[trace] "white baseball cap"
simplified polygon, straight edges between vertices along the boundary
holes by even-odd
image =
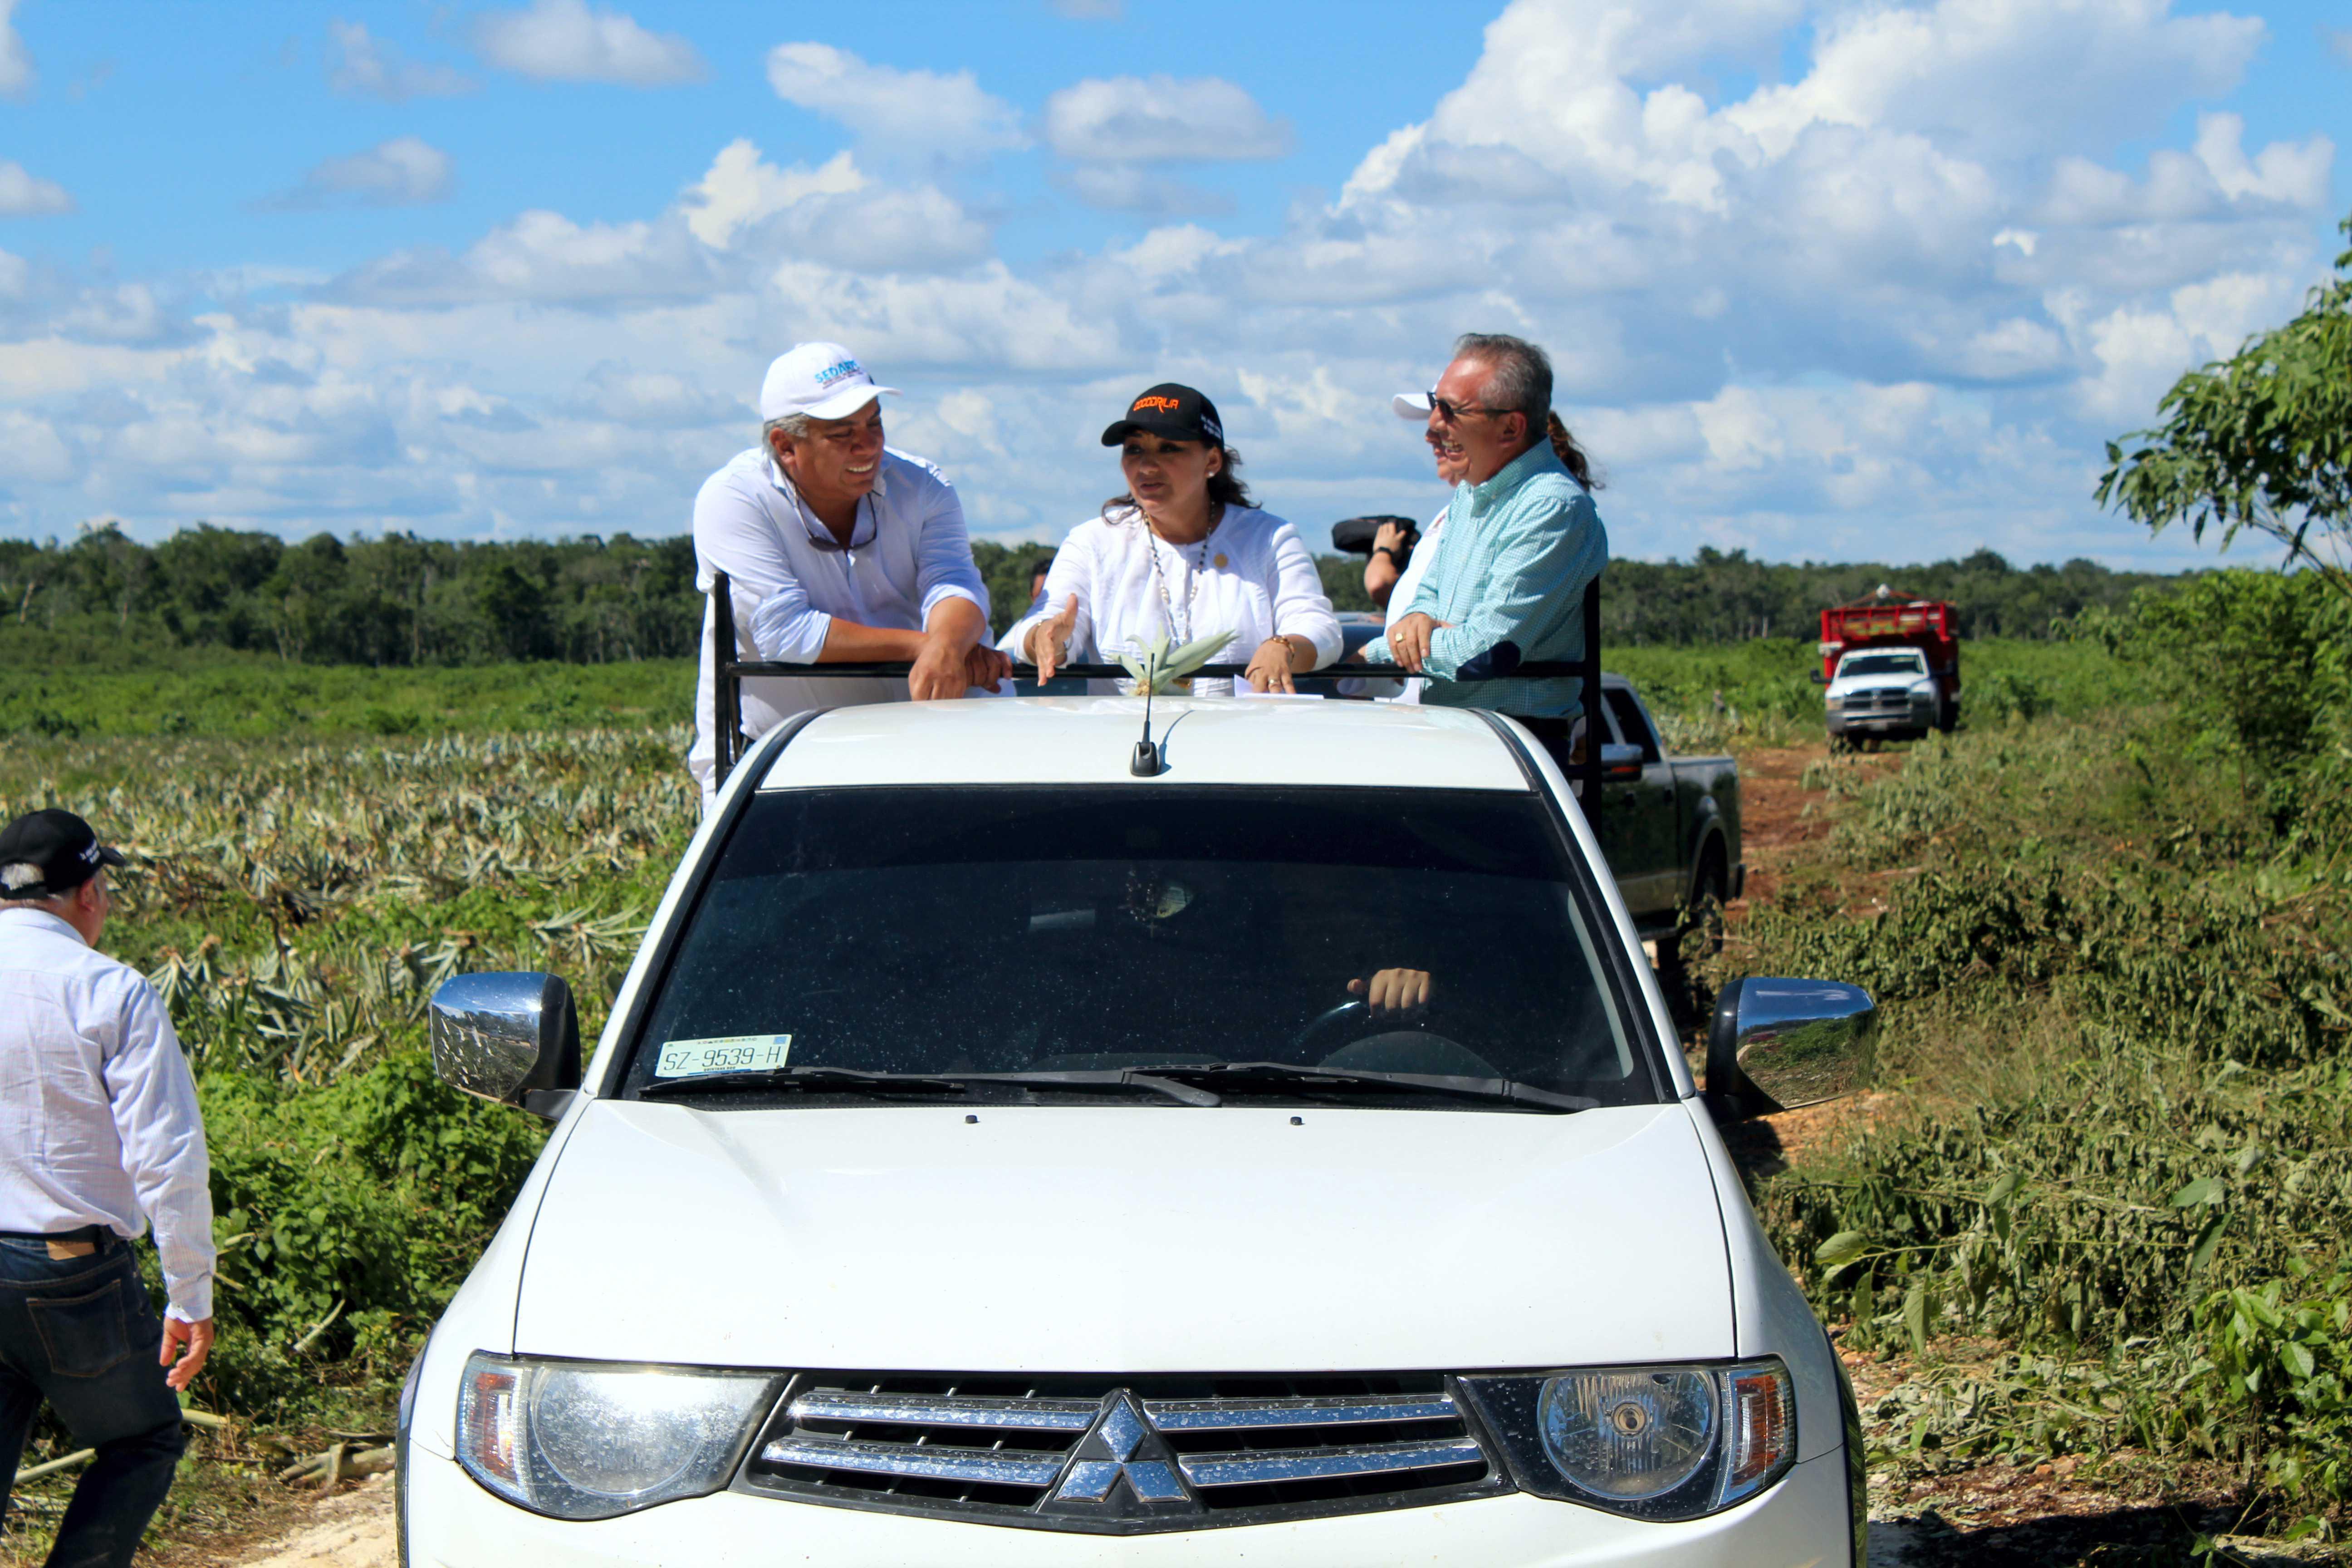
[[[1392,398],[1392,409],[1402,418],[1418,423],[1425,420],[1432,408],[1431,396],[1426,391],[1397,394]]]
[[[849,416],[883,394],[898,395],[899,389],[877,385],[851,353],[839,343],[816,342],[799,344],[772,362],[764,377],[760,398],[760,414],[762,423],[798,414],[820,419],[838,419]]]

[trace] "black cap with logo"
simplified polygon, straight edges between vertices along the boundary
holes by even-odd
[[[126,859],[119,851],[100,845],[88,822],[68,811],[53,808],[26,813],[0,830],[0,898],[11,900],[44,899],[66,893],[88,881],[105,867],[122,867]]]
[[[1106,427],[1101,444],[1106,447],[1119,446],[1131,432],[1144,432],[1172,440],[1202,441],[1223,446],[1222,422],[1213,403],[1198,390],[1180,384],[1160,384],[1137,396],[1124,417]]]

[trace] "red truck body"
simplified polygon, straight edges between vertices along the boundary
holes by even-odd
[[[1822,611],[1820,646],[1823,681],[1833,679],[1840,657],[1859,647],[1911,647],[1924,651],[1940,697],[1938,727],[1948,731],[1957,721],[1960,684],[1959,652],[1954,607],[1947,602],[1875,595]]]

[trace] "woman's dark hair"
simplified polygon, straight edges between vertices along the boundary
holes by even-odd
[[[1577,480],[1590,492],[1604,488],[1603,482],[1594,472],[1588,455],[1577,442],[1556,411],[1547,411],[1546,428],[1551,447],[1561,462]]]
[[[1238,473],[1242,461],[1240,454],[1232,447],[1220,445],[1223,461],[1219,470],[1209,476],[1206,484],[1207,496],[1213,503],[1231,509],[1252,509],[1256,505]],[[1131,493],[1123,493],[1108,500],[1102,504],[1101,514],[1107,521],[1113,510],[1120,509],[1139,510]]]

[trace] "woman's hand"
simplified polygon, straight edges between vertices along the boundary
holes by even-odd
[[[1254,691],[1295,693],[1292,665],[1295,655],[1294,646],[1288,637],[1276,636],[1265,639],[1255,652],[1246,668],[1246,676]]]
[[[1350,994],[1366,999],[1369,1016],[1375,1020],[1415,1017],[1426,1010],[1431,999],[1432,988],[1430,972],[1396,968],[1378,971],[1368,981],[1360,978],[1349,981],[1345,988]]]
[[[1062,611],[1032,626],[1024,639],[1024,649],[1031,662],[1036,667],[1040,683],[1053,679],[1056,668],[1067,659],[1069,647],[1075,632],[1078,610],[1077,597],[1074,594],[1068,596]]]

